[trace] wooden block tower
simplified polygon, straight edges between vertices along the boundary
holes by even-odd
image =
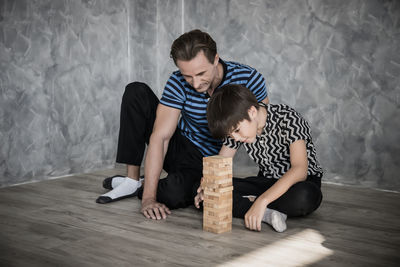
[[[232,158],[217,156],[203,157],[203,178],[201,186],[204,191],[204,200],[203,205],[204,209],[203,214],[203,230],[215,233],[221,233],[231,231],[232,227],[232,192],[233,188],[232,183]]]

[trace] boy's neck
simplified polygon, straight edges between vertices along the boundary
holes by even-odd
[[[258,124],[257,131],[257,135],[261,135],[262,132],[266,124],[267,115],[267,111],[266,107],[260,105],[258,110],[257,117],[257,126]]]

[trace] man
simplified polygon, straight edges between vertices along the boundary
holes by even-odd
[[[238,63],[225,61],[219,58],[215,41],[206,33],[199,30],[193,30],[182,35],[172,43],[170,54],[179,70],[174,72],[170,77],[165,87],[160,102],[150,88],[145,84],[136,82],[130,84],[126,87],[121,106],[121,119],[117,158],[117,162],[127,164],[127,177],[117,176],[106,178],[103,183],[104,187],[112,190],[98,198],[96,202],[104,204],[124,198],[138,195],[142,200],[141,212],[148,218],[155,219],[165,219],[172,209],[187,207],[192,204],[199,183],[202,176],[202,158],[206,156],[217,155],[223,142],[213,139],[207,125],[206,112],[208,99],[218,88],[226,84],[243,84],[253,92],[258,101],[268,102],[265,80],[255,69]],[[140,167],[146,142],[148,148],[145,160],[145,182],[143,188],[140,176]],[[168,173],[167,177],[160,179],[162,168]]]

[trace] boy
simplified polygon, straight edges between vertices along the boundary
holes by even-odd
[[[248,177],[244,179],[233,178],[233,217],[244,218],[246,227],[252,230],[261,231],[261,222],[266,222],[279,232],[286,230],[286,217],[303,216],[309,214],[318,208],[322,199],[322,194],[320,188],[323,171],[318,163],[308,124],[294,109],[282,104],[269,104],[259,103],[253,94],[243,85],[230,84],[222,87],[212,95],[207,108],[207,117],[210,130],[214,137],[218,139],[224,139],[223,146],[219,154],[223,156],[233,157],[238,148],[243,145],[251,158],[259,165],[259,174],[255,177]],[[202,189],[198,188],[198,194],[195,198],[195,204],[198,209],[199,204],[203,199]]]

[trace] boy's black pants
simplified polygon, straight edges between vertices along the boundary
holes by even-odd
[[[309,214],[318,208],[322,200],[322,193],[320,189],[321,183],[321,178],[312,176],[308,176],[306,181],[303,181],[295,184],[285,193],[280,197],[268,205],[267,207],[284,213],[289,217],[303,216]],[[243,198],[243,196],[254,195],[258,197],[273,185],[278,179],[270,179],[263,177],[259,172],[259,175],[255,177],[239,178],[233,178],[233,184],[234,188],[233,193],[233,217],[243,218],[254,202],[252,202],[247,198]]]
[[[127,85],[122,99],[120,119],[120,128],[116,161],[119,163],[140,166],[142,161],[145,149],[145,144],[149,143],[150,136],[152,132],[159,100],[150,88],[144,83],[135,82]],[[159,180],[157,192],[157,201],[164,204],[171,209],[181,208],[186,207],[192,204],[196,194],[197,186],[202,176],[202,155],[192,143],[177,129],[171,139],[168,148],[164,161],[163,169],[169,174],[165,178]],[[138,191],[139,198],[142,198],[143,188]]]

